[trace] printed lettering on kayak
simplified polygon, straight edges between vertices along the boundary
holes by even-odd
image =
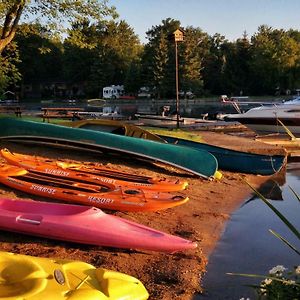
[[[50,194],[55,194],[56,190],[56,189],[49,188],[37,185],[33,185],[29,188],[32,190],[34,190]]]
[[[51,169],[46,168],[45,171],[46,173],[54,175],[65,176],[65,177],[69,176],[69,174],[71,173],[67,172],[61,170]]]
[[[113,199],[105,198],[97,197],[93,196],[89,196],[88,199],[89,201],[97,203],[105,204],[109,204],[114,202],[114,200]]]
[[[114,179],[104,178],[100,178],[96,177],[95,179],[97,179],[102,182],[107,183],[109,183],[114,184],[115,182],[115,180]]]

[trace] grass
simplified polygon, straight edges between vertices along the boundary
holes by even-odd
[[[146,130],[147,130],[152,133],[158,135],[162,135],[189,140],[196,142],[203,142],[203,140],[201,136],[197,134],[192,133],[189,131],[184,130],[180,129],[171,129],[171,130],[163,128],[151,127],[142,127]]]

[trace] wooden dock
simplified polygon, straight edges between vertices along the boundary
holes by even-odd
[[[300,160],[300,138],[296,138],[292,139],[288,135],[280,134],[276,134],[272,135],[269,135],[256,137],[255,140],[258,141],[263,142],[267,144],[283,147],[287,151],[289,160]]]

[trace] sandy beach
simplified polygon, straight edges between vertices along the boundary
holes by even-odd
[[[206,270],[206,267],[210,254],[216,245],[232,212],[236,210],[251,193],[244,180],[257,187],[268,180],[270,176],[258,176],[222,171],[223,176],[221,180],[206,180],[178,172],[172,168],[163,168],[144,162],[126,160],[122,158],[90,154],[74,153],[56,149],[49,149],[36,146],[32,147],[18,144],[2,143],[0,147],[6,147],[16,152],[59,158],[66,158],[78,161],[94,161],[99,162],[110,168],[132,173],[153,176],[184,179],[188,181],[189,185],[187,189],[177,194],[187,195],[191,200],[182,206],[156,212],[132,213],[105,211],[108,213],[140,223],[168,233],[180,236],[198,243],[198,249],[171,254],[152,252],[116,249],[93,246],[81,245],[67,242],[57,241],[1,231],[0,236],[1,241],[0,250],[43,257],[50,257],[80,260],[90,263],[98,267],[103,267],[126,273],[136,277],[142,281],[150,294],[150,299],[170,299],[191,300],[196,293],[201,292],[201,279]],[[274,146],[270,146],[245,138],[236,137],[218,133],[204,132],[198,132],[207,141],[222,146],[227,146],[233,149],[261,153],[279,153],[283,151]],[[0,192],[2,197],[21,198],[27,198],[35,200],[49,200],[23,193],[0,185]]]

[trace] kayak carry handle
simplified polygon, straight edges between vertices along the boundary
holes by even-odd
[[[17,222],[20,223],[24,223],[34,225],[40,225],[42,220],[42,217],[41,216],[37,216],[37,218],[35,219],[29,217],[23,216],[18,216],[16,219]]]

